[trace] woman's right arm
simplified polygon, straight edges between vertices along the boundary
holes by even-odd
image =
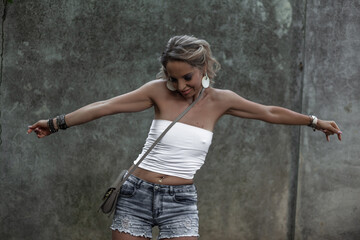
[[[136,112],[144,110],[152,107],[154,103],[150,94],[154,92],[153,89],[156,81],[152,81],[133,91],[110,99],[93,103],[85,106],[77,110],[66,115],[65,120],[68,127],[79,125],[100,118],[104,116],[110,115],[118,113],[129,112]],[[48,124],[48,120],[41,120],[36,123],[28,127],[28,134],[34,131],[40,139],[51,134]],[[53,121],[55,129],[58,129],[57,123],[54,117]]]

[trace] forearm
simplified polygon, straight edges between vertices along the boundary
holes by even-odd
[[[105,106],[106,101],[100,101],[85,106],[68,114],[67,113],[65,117],[66,125],[69,127],[78,125],[86,123],[92,121],[101,117],[110,114],[105,111],[107,109],[103,107]],[[56,118],[53,119],[55,129],[58,129]]]
[[[264,119],[263,120],[267,122],[277,124],[298,125],[309,125],[311,122],[311,118],[307,115],[301,114],[288,109],[276,106],[267,106],[267,113]]]
[[[65,115],[66,126],[70,127],[86,123],[104,116],[120,113],[129,112],[135,112],[142,111],[149,108],[153,106],[153,101],[149,94],[154,84],[146,84],[138,89],[128,93],[111,98],[107,100],[96,102],[85,106],[75,111]],[[57,130],[56,119],[54,119],[54,125]]]

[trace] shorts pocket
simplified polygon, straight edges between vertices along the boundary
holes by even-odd
[[[174,197],[174,201],[178,203],[189,204],[196,204],[197,200],[197,193],[195,192],[176,192],[173,197]]]
[[[120,190],[120,196],[123,197],[131,197],[135,194],[136,190],[136,188],[131,182],[127,181],[122,185],[122,186]]]

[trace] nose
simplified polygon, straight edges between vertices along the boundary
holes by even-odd
[[[180,91],[186,88],[186,84],[185,80],[181,79],[179,81],[178,79],[177,86],[178,90]]]

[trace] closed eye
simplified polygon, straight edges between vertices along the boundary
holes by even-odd
[[[185,81],[189,81],[193,79],[192,78],[193,74],[191,73],[187,73],[189,74],[185,74],[183,77],[183,78]],[[175,79],[177,78],[169,77],[169,80],[172,82],[176,82],[179,80]]]
[[[184,77],[184,78],[186,81],[190,81],[192,78],[192,74],[186,74]]]

